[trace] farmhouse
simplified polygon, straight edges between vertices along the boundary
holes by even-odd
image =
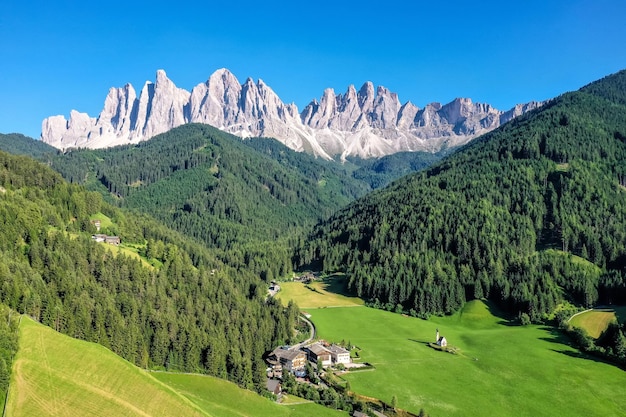
[[[121,242],[121,239],[117,236],[107,236],[105,239],[105,243],[106,243],[118,246]]]
[[[97,220],[91,220],[91,223],[95,226],[97,231],[99,232],[101,227],[101,221],[96,219]]]
[[[306,355],[303,351],[297,350],[293,350],[283,347],[277,347],[268,357],[268,362],[276,368],[285,368],[292,371],[304,368],[306,363]]]
[[[121,239],[117,236],[108,236],[105,234],[94,234],[91,238],[97,242],[103,242],[114,245],[118,246],[121,242]]]
[[[331,352],[326,348],[319,343],[314,343],[307,348],[309,360],[316,363],[321,362],[323,367],[332,366],[332,359]]]
[[[266,382],[266,386],[267,390],[277,396],[281,394],[282,390],[281,384],[279,380],[270,379],[268,378]]]
[[[332,345],[327,349],[330,351],[331,355],[332,362],[335,364],[349,364],[351,361],[350,356],[350,352],[342,347],[337,345]]]
[[[104,242],[107,237],[107,235],[103,234],[94,234],[96,235],[92,235],[92,239],[93,239],[97,242]]]
[[[307,284],[316,279],[316,277],[313,273],[309,272],[306,273],[300,276],[294,278],[294,281],[298,282],[302,282],[306,284]]]

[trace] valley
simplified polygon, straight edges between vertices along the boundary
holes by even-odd
[[[361,400],[384,401],[383,412],[392,417],[422,414],[437,416],[490,415],[507,416],[618,415],[626,406],[620,391],[626,381],[626,327],[624,319],[626,288],[626,70],[549,101],[460,148],[435,154],[393,154],[377,160],[361,159],[362,155],[333,159],[297,152],[271,138],[241,139],[205,124],[186,123],[146,140],[109,149],[73,149],[61,152],[19,135],[0,135],[0,175],[0,302],[5,340],[0,346],[0,395],[8,389],[5,415],[162,415],[178,409],[184,415],[338,415],[333,407],[364,410]],[[292,398],[279,406],[267,390],[268,357],[304,340],[300,313],[310,317],[319,339],[352,347],[354,360],[372,365],[363,370],[327,372],[328,380],[299,389],[287,369],[279,369],[284,387],[330,407]],[[315,106],[336,100],[329,90],[322,102],[312,105],[308,120],[315,125]],[[461,99],[443,112],[451,117],[463,107]],[[174,85],[159,73],[156,89]],[[350,101],[352,89],[338,101]],[[361,97],[372,97],[368,85]],[[381,100],[392,96],[380,89]],[[181,91],[177,103],[188,97]],[[14,321],[22,316],[18,332]]]

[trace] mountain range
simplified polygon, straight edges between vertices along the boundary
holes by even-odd
[[[382,156],[404,151],[426,151],[430,152],[461,145],[542,104],[535,102],[517,105],[506,112],[498,110],[488,104],[474,103],[469,98],[458,98],[447,104],[429,103],[422,109],[410,102],[402,104],[396,94],[381,86],[375,88],[371,82],[366,82],[358,91],[351,85],[344,94],[336,94],[332,88],[326,89],[319,101],[314,99],[300,112],[295,104],[285,104],[272,89],[261,80],[255,83],[250,77],[242,85],[228,69],[220,69],[213,73],[206,82],[196,85],[190,92],[177,87],[161,69],[157,71],[155,83],[147,80],[138,96],[131,84],[109,90],[103,109],[96,118],[72,109],[68,121],[62,114],[43,119],[41,140],[57,148],[64,149],[80,147],[102,148],[142,141],[186,123],[205,123],[241,137],[274,137],[293,150],[307,152],[327,159],[351,156],[366,158]]]

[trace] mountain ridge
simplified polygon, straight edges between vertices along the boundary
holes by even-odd
[[[315,98],[300,112],[295,104],[285,104],[273,90],[260,79],[256,83],[249,77],[242,85],[229,70],[223,68],[214,72],[206,82],[196,85],[190,92],[176,86],[167,76],[164,70],[157,70],[155,82],[146,81],[138,96],[132,84],[109,90],[98,118],[72,109],[68,120],[62,115],[48,117],[42,121],[41,141],[61,149],[77,147],[100,148],[133,143],[149,139],[158,134],[187,123],[205,123],[241,137],[274,137],[295,151],[305,151],[326,159],[351,156],[366,158],[383,156],[404,151],[422,151],[435,152],[447,147],[459,146],[542,104],[538,102],[520,104],[505,112],[483,103],[474,103],[469,98],[458,98],[447,104],[431,103],[421,109],[409,101],[402,105],[397,94],[382,86],[374,87],[373,83],[367,82],[358,90],[351,84],[345,94],[336,94],[332,88],[327,88],[318,102]]]

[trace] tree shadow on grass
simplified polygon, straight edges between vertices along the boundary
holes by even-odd
[[[616,306],[618,307],[614,307],[615,314],[619,323],[626,323],[626,306]]]
[[[584,352],[580,350],[575,346],[570,337],[557,328],[545,327],[540,329],[550,332],[550,337],[542,337],[538,339],[553,343],[568,346],[576,350],[554,349],[550,349],[551,351],[563,354],[573,358],[589,360],[596,362],[618,367],[623,370],[626,370],[626,367],[614,362],[609,359],[602,356]]]
[[[356,293],[348,289],[348,278],[344,275],[329,275],[319,280],[323,284],[323,288],[326,292],[342,295],[348,297],[357,297]]]
[[[433,341],[428,341],[413,339],[409,338],[408,340],[412,342],[419,343],[417,344],[422,344],[426,346],[427,346]]]
[[[560,330],[557,328],[544,326],[539,328],[541,330],[549,333],[549,337],[541,337],[538,339],[542,340],[557,344],[561,344],[569,346],[572,346],[572,342],[570,338]]]
[[[579,351],[560,350],[556,349],[549,349],[554,352],[563,354],[572,358],[590,360],[595,362],[617,367],[623,370],[626,370],[625,367],[619,365],[607,359],[603,358],[599,356],[589,354]]]

